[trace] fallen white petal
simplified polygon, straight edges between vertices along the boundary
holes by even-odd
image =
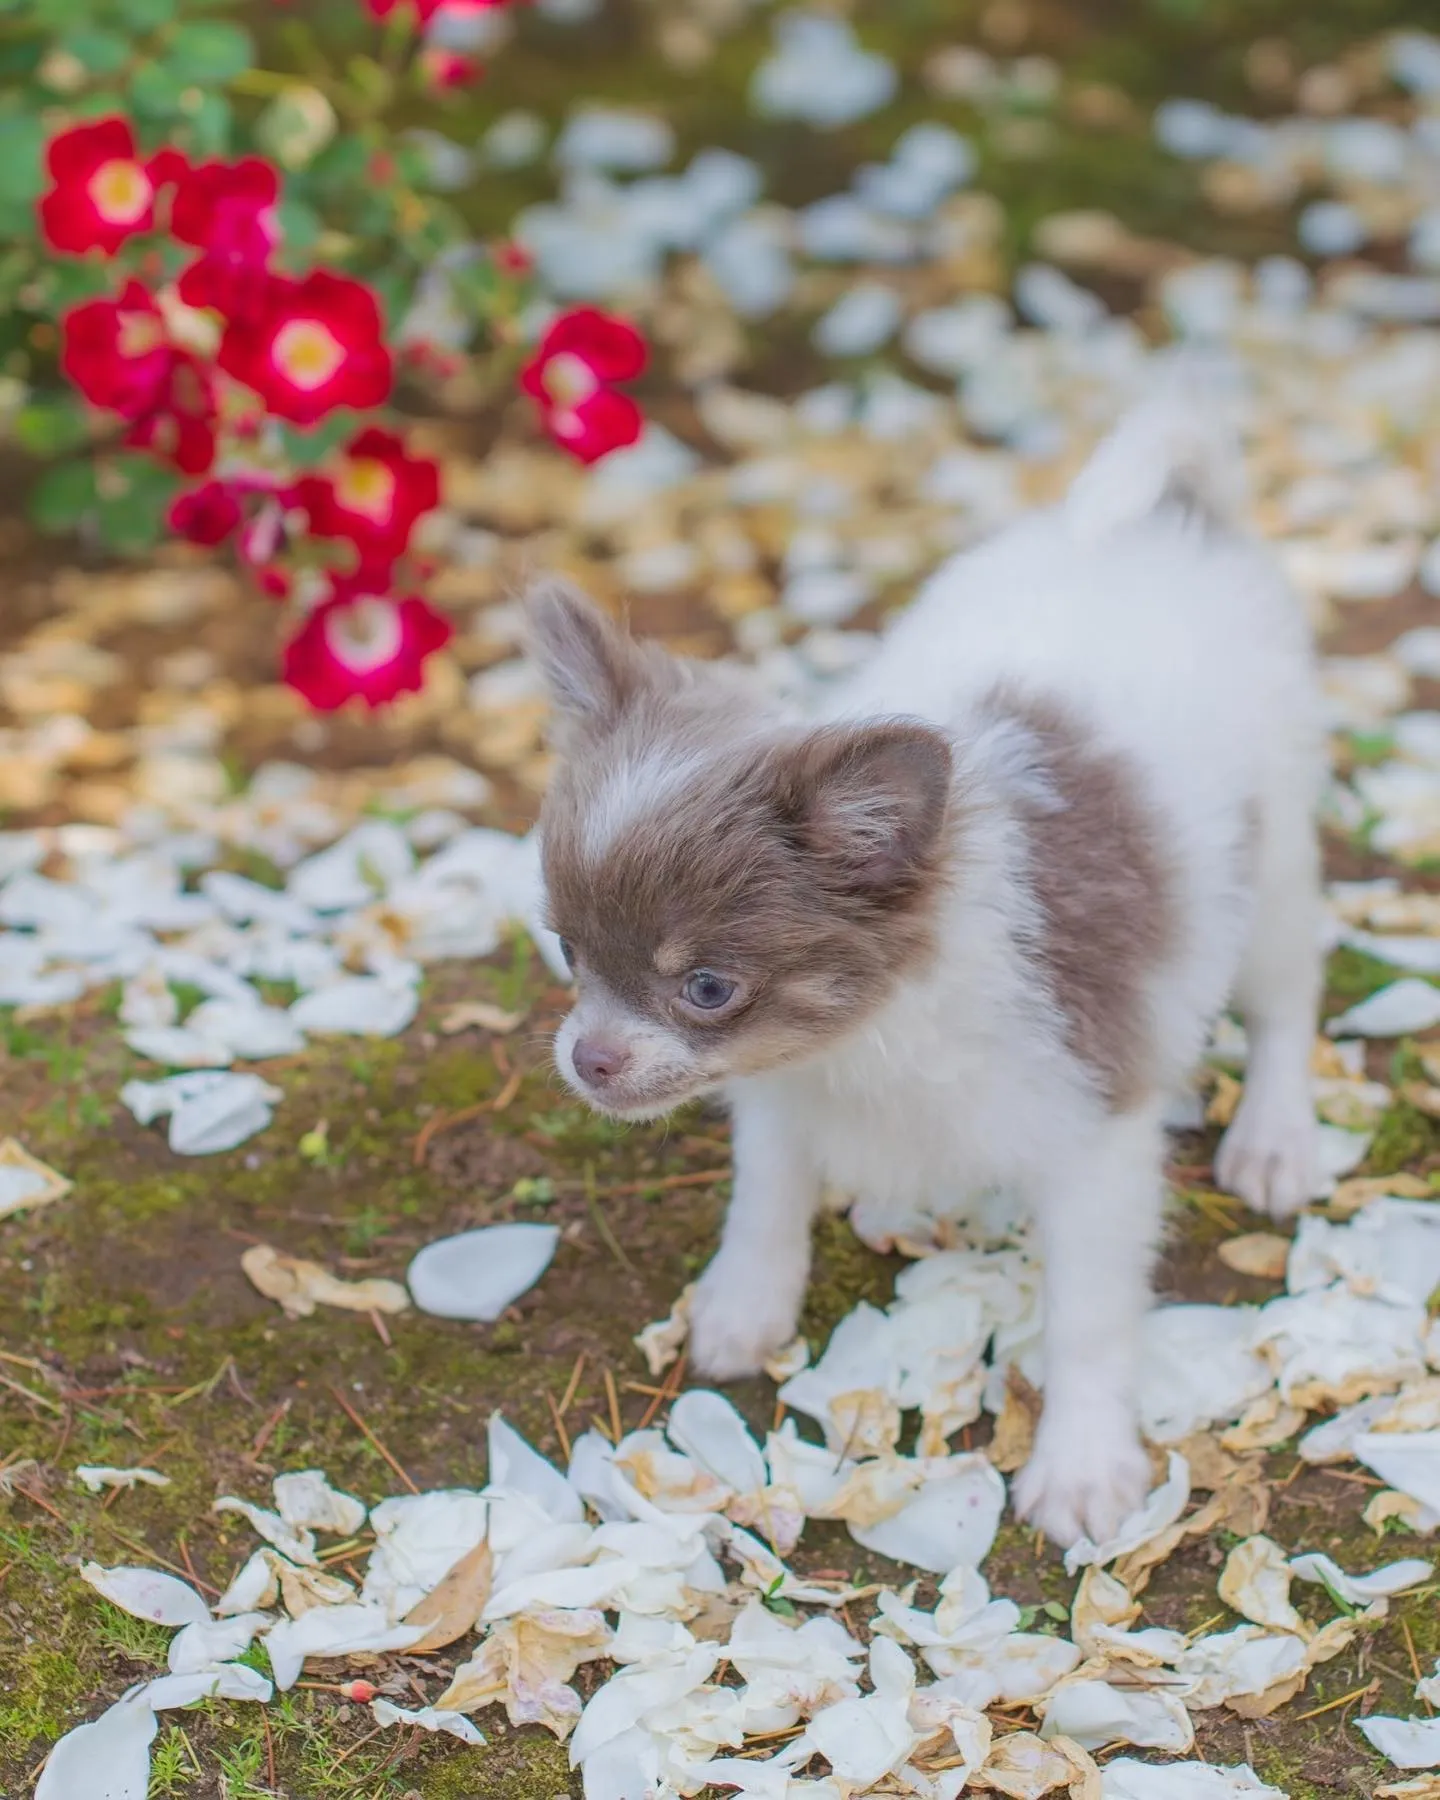
[[[290,1023],[302,1033],[391,1037],[405,1030],[418,1011],[419,997],[416,987],[377,976],[350,976],[304,995],[289,1008]]]
[[[343,1537],[354,1536],[366,1522],[367,1508],[357,1498],[334,1489],[322,1471],[309,1470],[278,1475],[272,1484],[277,1513],[285,1523],[298,1531],[322,1531]]]
[[[1427,1030],[1440,1023],[1440,988],[1419,978],[1406,978],[1385,986],[1339,1016],[1328,1021],[1326,1029],[1332,1036],[1351,1036],[1396,1038]]]
[[[278,1513],[233,1496],[222,1496],[212,1503],[212,1512],[238,1512],[246,1518],[257,1533],[290,1561],[307,1565],[316,1563],[315,1540],[310,1532],[293,1526]]]
[[[170,1485],[170,1478],[145,1467],[122,1468],[105,1465],[80,1465],[75,1470],[76,1477],[93,1495],[106,1488],[129,1489],[141,1484],[164,1489]]]
[[[159,1625],[174,1627],[210,1621],[210,1609],[193,1587],[176,1577],[160,1571],[128,1566],[107,1569],[93,1562],[86,1562],[80,1568],[81,1577],[106,1599],[126,1612]]]
[[[167,1662],[172,1675],[188,1675],[209,1671],[218,1663],[232,1662],[247,1651],[258,1633],[271,1623],[269,1615],[262,1612],[249,1612],[213,1620],[197,1621],[182,1628],[171,1641],[167,1653]]]
[[[417,1710],[401,1709],[382,1697],[371,1702],[371,1713],[379,1726],[399,1725],[419,1728],[430,1733],[443,1733],[471,1745],[483,1745],[487,1741],[481,1732],[460,1713],[428,1706]]]
[[[1365,1432],[1354,1439],[1351,1453],[1390,1486],[1407,1494],[1432,1511],[1440,1511],[1440,1429],[1423,1432]]]
[[[157,1731],[157,1720],[141,1689],[132,1689],[97,1720],[74,1729],[58,1741],[51,1752],[35,1789],[35,1800],[146,1800],[150,1779],[150,1746]]]
[[[1078,1680],[1058,1686],[1043,1706],[1041,1736],[1065,1736],[1092,1750],[1107,1744],[1125,1743],[1183,1754],[1194,1745],[1194,1731],[1187,1711],[1179,1698],[1158,1688],[1120,1688],[1102,1680]]]
[[[1117,1757],[1102,1768],[1101,1800],[1288,1800],[1284,1791],[1261,1781],[1247,1764],[1226,1767],[1198,1762],[1158,1764]]]
[[[559,1227],[532,1223],[511,1223],[480,1228],[432,1243],[417,1253],[405,1276],[416,1307],[438,1317],[492,1322],[539,1281],[552,1260],[559,1238]]]
[[[1440,1768],[1440,1718],[1401,1718],[1373,1715],[1356,1721],[1359,1729],[1375,1749],[1396,1766],[1405,1769]]]
[[[665,1431],[673,1444],[712,1476],[740,1495],[763,1489],[768,1479],[764,1459],[747,1425],[729,1400],[712,1390],[691,1389],[681,1394],[672,1407]]]
[[[1336,1598],[1348,1605],[1363,1606],[1376,1598],[1394,1595],[1426,1582],[1434,1566],[1423,1559],[1403,1559],[1383,1566],[1367,1574],[1350,1575],[1324,1553],[1306,1553],[1290,1558],[1290,1567],[1298,1579],[1322,1585]]]

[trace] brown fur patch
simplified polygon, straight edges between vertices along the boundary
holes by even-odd
[[[996,697],[992,708],[1019,723],[1035,741],[1038,769],[1055,801],[1022,800],[1018,808],[1028,839],[1029,882],[1041,916],[1035,947],[1054,999],[1064,1016],[1066,1046],[1091,1072],[1111,1110],[1124,1111],[1146,1092],[1152,1044],[1148,981],[1172,943],[1176,925],[1173,879],[1162,849],[1162,832],[1125,757],[1098,747],[1079,724],[1055,701],[1007,694]]]

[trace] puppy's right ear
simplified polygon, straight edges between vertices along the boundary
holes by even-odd
[[[548,581],[531,590],[526,600],[528,646],[539,664],[564,731],[594,732],[609,729],[645,681],[645,659],[639,647],[589,599],[563,581]]]

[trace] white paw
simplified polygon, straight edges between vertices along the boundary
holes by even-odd
[[[715,1257],[698,1284],[691,1303],[689,1344],[691,1371],[714,1380],[725,1381],[758,1374],[767,1360],[795,1338],[802,1294],[751,1266],[742,1269],[722,1255]]]
[[[1118,1406],[1093,1409],[1073,1408],[1056,1416],[1048,1406],[1042,1416],[1031,1457],[1015,1480],[1013,1494],[1016,1512],[1065,1549],[1083,1536],[1098,1544],[1113,1536],[1120,1523],[1144,1501],[1152,1484],[1151,1465],[1128,1409]]]
[[[1318,1170],[1318,1134],[1309,1096],[1283,1101],[1257,1092],[1243,1096],[1234,1119],[1220,1143],[1213,1166],[1218,1186],[1242,1199],[1254,1211],[1280,1220],[1293,1214],[1315,1197],[1321,1185]]]

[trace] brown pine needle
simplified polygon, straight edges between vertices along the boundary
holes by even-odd
[[[571,1456],[571,1444],[561,1411],[547,1388],[545,1397],[550,1410],[562,1451],[567,1464]]]
[[[582,1350],[577,1357],[558,1409],[559,1415],[563,1418],[575,1398],[586,1359],[587,1353]]]
[[[1417,1685],[1422,1681],[1423,1675],[1408,1621],[1402,1614],[1399,1619],[1400,1628],[1405,1642],[1412,1671]],[[1433,1711],[1433,1707],[1426,1701],[1427,1711]]]
[[[190,1581],[205,1593],[218,1597],[221,1590],[205,1581],[195,1574],[161,1556],[149,1546],[134,1539],[122,1532],[107,1518],[102,1521],[106,1530],[122,1545],[156,1565],[179,1577]]]
[[[604,1380],[610,1412],[610,1416],[614,1437],[614,1441],[617,1445],[624,1436],[618,1395],[612,1370],[607,1366],[604,1371]]]
[[[518,1094],[524,1078],[524,1071],[517,1068],[511,1074],[493,1102],[493,1111],[497,1113],[506,1111]]]
[[[668,1373],[660,1391],[652,1400],[640,1422],[640,1430],[647,1428],[664,1405],[678,1396],[683,1382],[688,1360],[688,1352],[682,1351]]]
[[[379,1311],[375,1309],[371,1309],[369,1316],[371,1322],[384,1347],[388,1349],[393,1347],[393,1341]]]
[[[421,1491],[400,1463],[376,1435],[356,1409],[349,1403],[335,1386],[331,1383],[330,1392],[337,1403],[412,1494],[418,1495]]]
[[[62,1404],[5,1375],[0,1374],[0,1384],[18,1393],[32,1403],[58,1414],[64,1411]]]
[[[414,1141],[412,1156],[414,1167],[424,1167],[430,1143],[435,1136],[481,1115],[490,1110],[492,1102],[482,1101],[452,1113],[435,1113],[421,1128]]]
[[[1379,1686],[1378,1679],[1372,1679],[1369,1683],[1318,1707],[1296,1716],[1295,1722],[1302,1722],[1331,1712],[1375,1690]]]
[[[289,1412],[293,1403],[291,1398],[286,1398],[275,1409],[260,1429],[252,1443],[247,1459],[253,1462],[257,1460],[281,1422]]]
[[[618,1264],[629,1273],[635,1273],[634,1265],[613,1231],[600,1205],[596,1190],[591,1182],[587,1181],[585,1191],[587,1207],[598,1233]]]

